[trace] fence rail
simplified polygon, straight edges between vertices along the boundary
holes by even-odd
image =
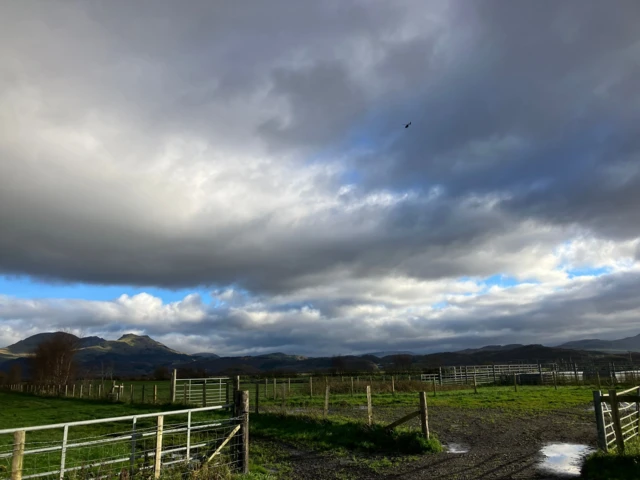
[[[593,392],[594,404],[598,436],[598,445],[600,449],[606,452],[614,450],[623,453],[625,449],[625,444],[631,439],[640,435],[640,387],[634,387],[623,391],[610,390],[605,394],[598,390]]]
[[[72,474],[83,473],[82,477],[101,478],[124,476],[131,478],[148,470],[158,479],[160,472],[171,466],[194,468],[223,468],[248,472],[248,392],[236,392],[235,403],[205,407],[144,414],[6,429],[0,430],[0,479],[21,480],[56,477],[62,480]],[[227,417],[220,414],[225,410],[230,412]]]

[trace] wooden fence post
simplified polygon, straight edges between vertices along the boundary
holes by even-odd
[[[439,367],[439,381],[441,387],[443,384],[442,371],[442,367]]]
[[[514,384],[514,391],[517,392],[517,376],[514,372],[513,376]]]
[[[287,394],[286,396],[287,390],[287,383],[286,385],[283,381],[282,386],[282,405],[283,411],[286,407],[286,400]]]
[[[177,369],[173,369],[172,372],[171,380],[170,397],[170,402],[175,404],[176,398],[177,375]]]
[[[608,450],[605,427],[604,414],[602,407],[602,395],[601,391],[593,391],[593,395],[594,409],[596,418],[597,434],[597,440],[599,448],[606,453]]]
[[[552,374],[553,376],[554,388],[556,391],[558,387],[557,384],[557,372],[555,371],[553,371]]]
[[[437,394],[436,383],[435,376],[433,379],[433,394],[435,398]]]
[[[160,414],[157,418],[156,446],[155,451],[154,474],[154,478],[157,479],[160,477],[161,464],[162,452],[163,430],[164,416]]]
[[[310,395],[310,397],[313,397],[313,387],[312,378],[310,375],[309,379]]]
[[[329,400],[330,392],[330,387],[328,383],[325,386],[325,395],[324,404],[323,417],[326,419],[328,415]]]
[[[573,362],[574,376],[574,378],[577,386],[579,384],[578,375],[577,365],[576,362]]]
[[[183,383],[183,402],[186,406],[189,402],[187,395],[187,383]],[[229,403],[227,402],[226,402],[227,404]]]
[[[368,425],[371,426],[372,424],[372,408],[371,393],[371,389],[370,385],[367,385],[366,389],[367,403],[367,407]]]
[[[540,380],[540,385],[543,386],[544,384],[544,378],[541,364],[539,362],[538,364],[538,368]]]
[[[255,413],[258,414],[259,412],[259,390],[260,382],[256,380],[255,385],[256,390],[255,397]]]
[[[98,387],[98,398],[102,398],[102,384],[99,384]]]
[[[14,438],[12,458],[11,473],[11,480],[21,480],[22,478],[23,461],[25,442],[25,430],[19,430],[14,432]]]
[[[351,378],[351,395],[353,398],[354,394],[354,381],[352,376]]]
[[[205,407],[207,406],[207,387],[206,380],[205,380],[202,385],[202,406]]]
[[[430,436],[429,434],[427,405],[426,392],[420,392],[419,396],[420,400],[420,420],[423,436],[428,440]]]
[[[391,376],[391,385],[392,395],[395,395],[395,387],[394,376]]]
[[[153,404],[156,404],[157,402],[157,395],[158,389],[157,391],[157,386],[158,385],[154,384],[153,395]]]
[[[241,443],[238,452],[240,470],[244,475],[249,473],[249,391],[235,391],[235,409],[237,417],[242,417],[241,421],[241,428],[240,432],[241,438]]]
[[[496,384],[497,382],[496,373],[495,364],[493,364],[492,367],[493,379],[493,383]]]
[[[612,420],[616,438],[617,453],[622,454],[625,450],[624,438],[623,436],[619,410],[619,403],[617,399],[617,391],[613,389],[609,391],[609,401],[611,405],[611,412]]]
[[[80,384],[79,397],[80,398],[84,397],[83,396],[83,384]]]

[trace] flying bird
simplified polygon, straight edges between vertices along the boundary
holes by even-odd
[[[407,127],[408,129],[411,124],[411,120],[409,123],[405,124],[404,128],[406,129]]]

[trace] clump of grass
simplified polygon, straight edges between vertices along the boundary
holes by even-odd
[[[624,454],[598,452],[593,454],[586,458],[583,464],[581,473],[583,478],[589,480],[640,480],[640,439],[635,439],[626,444]]]
[[[384,426],[376,425],[370,426],[345,419],[337,418],[326,420],[310,417],[270,414],[260,414],[251,416],[251,433],[255,436],[302,444],[317,450],[354,450],[373,453],[414,454],[442,451],[441,443],[433,436],[428,440],[423,437],[419,431],[404,429],[387,430]]]

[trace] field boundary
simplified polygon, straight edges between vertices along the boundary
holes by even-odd
[[[180,466],[198,469],[222,466],[248,474],[248,457],[249,399],[248,392],[235,392],[234,403],[229,404],[151,413],[4,429],[0,430],[0,436],[11,435],[13,442],[0,444],[0,463],[8,462],[11,480],[21,480],[56,477],[62,480],[69,474],[85,473],[92,478],[103,478],[126,475],[131,478],[146,471],[152,472],[154,478],[159,478],[161,471],[171,466]],[[229,416],[225,418],[215,418],[208,414],[218,411],[229,411]]]
[[[623,391],[610,390],[605,395],[599,390],[593,391],[594,405],[598,436],[598,447],[605,452],[615,450],[620,453],[625,453],[625,443],[640,434],[640,385]]]

